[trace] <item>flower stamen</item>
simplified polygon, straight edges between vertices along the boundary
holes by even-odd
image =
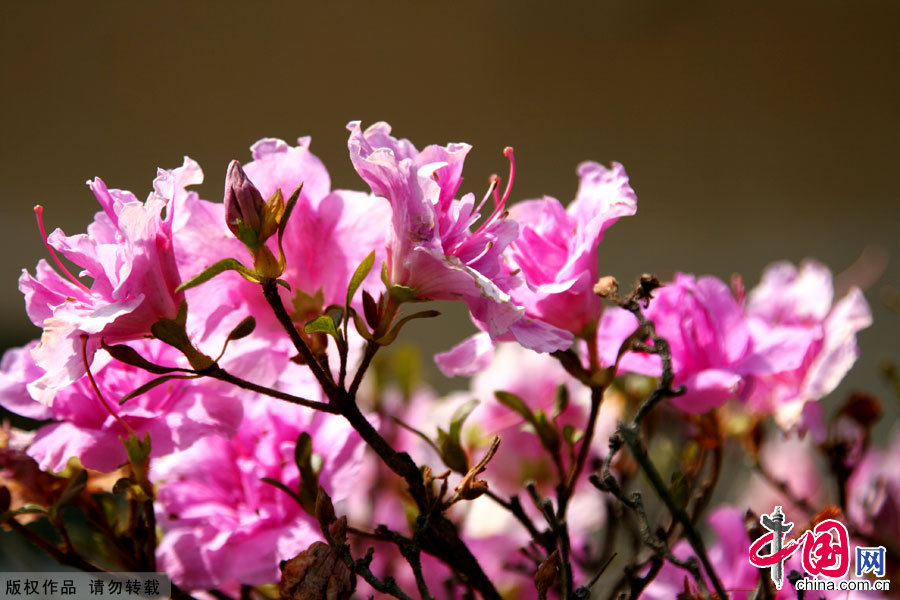
[[[50,256],[64,275],[68,277],[75,285],[90,295],[92,291],[74,276],[65,266],[59,258],[55,251],[49,243],[43,220],[43,206],[37,204],[34,209],[40,233]]]

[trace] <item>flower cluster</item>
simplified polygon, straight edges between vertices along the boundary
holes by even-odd
[[[271,597],[278,581],[282,598],[348,598],[353,591],[402,597],[447,588],[449,597],[584,598],[615,552],[617,532],[628,525],[654,558],[636,552],[611,589],[629,585],[647,598],[695,597],[700,587],[748,590],[762,585],[759,572],[745,561],[749,535],[741,510],[766,510],[761,489],[778,475],[778,445],[760,446],[760,427],[772,416],[779,436],[813,434],[795,446],[810,456],[819,449],[841,466],[848,516],[860,523],[876,520],[900,531],[892,463],[900,444],[885,452],[869,448],[869,413],[854,404],[857,455],[840,454],[842,429],[827,418],[820,400],[833,391],[858,357],[857,333],[871,323],[870,307],[857,287],[835,302],[831,272],[816,261],[772,264],[748,293],[741,281],[678,273],[666,284],[647,276],[626,296],[604,272],[597,250],[607,228],[637,210],[637,198],[622,165],[580,164],[576,197],[566,206],[553,196],[514,202],[515,156],[507,147],[508,178],[489,177],[484,189],[462,193],[467,143],[417,147],[380,122],[364,129],[356,120],[347,125],[349,157],[366,190],[333,190],[327,169],[301,137],[296,146],[268,137],[251,146],[251,160],[226,167],[223,202],[206,201],[189,188],[204,181],[195,161],[158,173],[146,202],[96,179],[88,183],[101,208],[84,235],[67,236],[59,229],[46,236],[41,207],[35,209],[50,257],[18,280],[30,319],[43,330],[40,339],[4,354],[0,368],[0,407],[33,421],[32,434],[3,435],[0,453],[69,481],[64,489],[17,495],[46,501],[23,503],[0,494],[0,513],[17,528],[19,515],[43,514],[59,532],[64,546],[55,557],[79,568],[94,568],[69,539],[62,507],[71,504],[108,537],[101,562],[129,570],[166,570],[183,596],[209,589],[220,595]],[[467,390],[443,396],[411,376],[412,366],[378,362],[377,351],[393,343],[408,320],[438,316],[411,308],[431,300],[462,301],[479,331],[434,358],[445,375],[471,377]],[[708,553],[715,568],[686,583],[682,560],[701,552],[690,536],[722,469],[722,449],[731,437],[742,443],[766,479],[746,493],[757,505],[717,509],[708,519],[719,540]],[[640,468],[663,500],[696,510],[687,521],[675,510],[667,530],[649,527],[641,496],[624,491],[641,485]],[[802,498],[775,498],[799,509],[831,500],[785,484]],[[665,419],[655,423],[643,418],[661,402]],[[671,488],[661,487],[658,469],[671,471]],[[3,491],[23,468],[0,475]],[[59,257],[82,269],[72,275]]]

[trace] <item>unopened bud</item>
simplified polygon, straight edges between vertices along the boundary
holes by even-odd
[[[615,277],[611,276],[605,276],[600,278],[594,286],[593,292],[603,298],[609,298],[615,296],[618,292],[618,283]]]
[[[262,215],[265,209],[265,203],[260,192],[249,179],[238,161],[233,160],[229,165],[226,177],[224,199],[226,224],[231,232],[248,246],[253,247],[258,246]]]
[[[557,579],[559,571],[558,551],[554,550],[539,566],[534,576],[534,580],[535,586],[540,595],[545,595],[547,590],[551,588],[555,583]]]

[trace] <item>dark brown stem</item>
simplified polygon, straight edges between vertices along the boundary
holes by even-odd
[[[313,373],[323,390],[331,398],[337,388],[330,374],[325,371],[315,357],[295,326],[280,297],[275,279],[269,279],[262,282],[262,287],[265,298],[274,312],[276,317],[292,341],[296,349]]]
[[[321,402],[311,400],[283,392],[247,381],[231,374],[217,366],[213,366],[212,368],[206,371],[202,372],[203,375],[227,382],[242,388],[265,395],[324,412],[338,415],[340,411],[332,405]]]
[[[728,597],[708,557],[705,546],[699,534],[693,525],[690,517],[684,509],[675,501],[646,452],[636,427],[622,427],[618,428],[623,440],[643,470],[656,493],[663,501],[673,516],[680,524],[684,530],[684,534],[703,566],[719,598],[724,598]]]

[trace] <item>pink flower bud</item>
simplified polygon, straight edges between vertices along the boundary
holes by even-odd
[[[233,160],[229,165],[226,177],[224,199],[226,223],[231,232],[246,244],[256,245],[261,223],[261,216],[265,208],[265,203],[261,194],[254,184],[249,179],[237,160]],[[253,234],[250,240],[245,239],[249,233],[247,229]]]

